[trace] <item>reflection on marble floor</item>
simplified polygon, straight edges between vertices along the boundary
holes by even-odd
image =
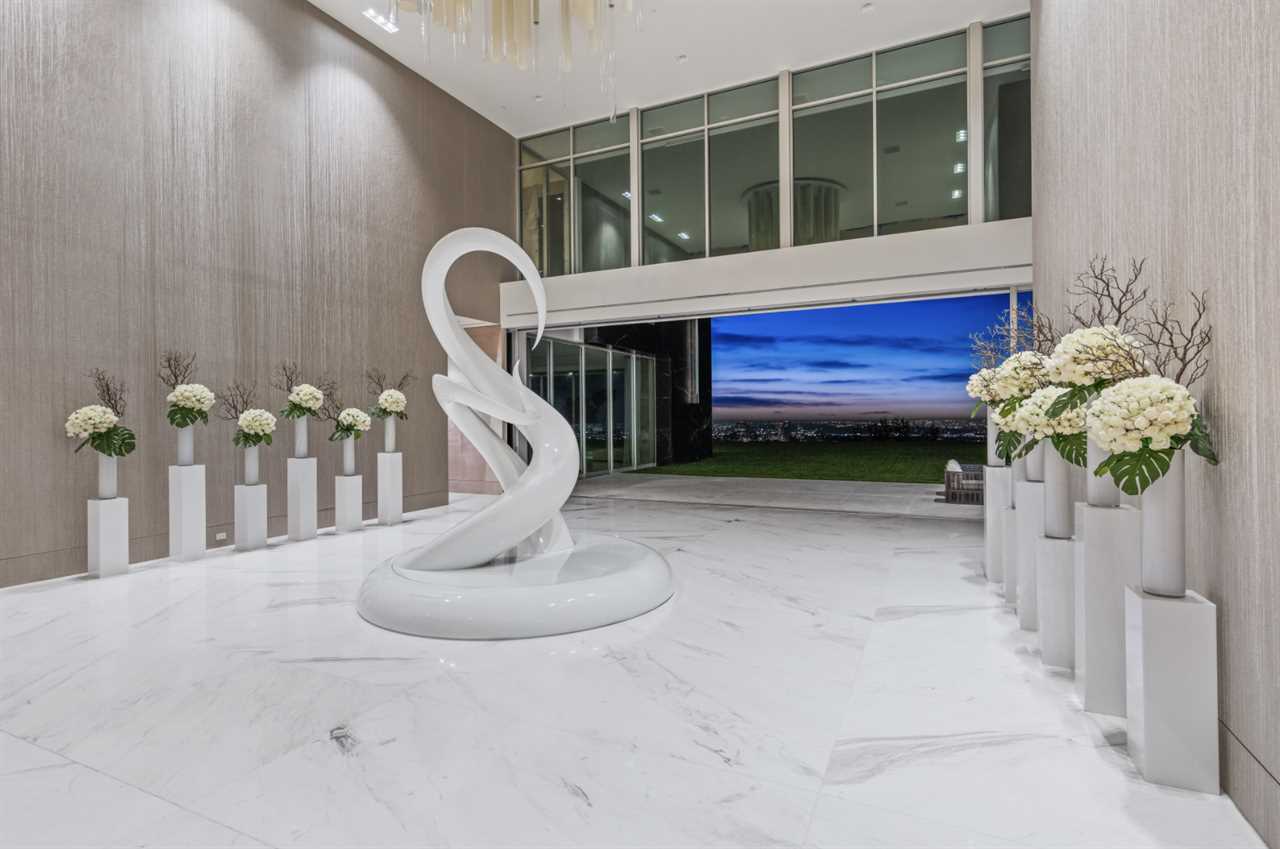
[[[1067,681],[1044,674],[1027,639],[975,572],[982,528],[973,522],[593,498],[570,500],[565,513],[572,528],[624,535],[661,549],[680,582],[674,600],[644,617],[597,631],[528,641],[471,643],[425,640],[382,631],[359,620],[351,603],[364,573],[386,555],[424,541],[475,509],[488,496],[468,496],[405,524],[245,553],[218,552],[196,564],[159,563],[114,580],[67,579],[0,591],[0,846],[1140,846],[1262,846],[1229,801],[1141,783],[1123,751],[1123,726],[1079,711]]]
[[[574,495],[584,498],[604,497],[651,501],[836,511],[853,513],[982,520],[982,505],[949,504],[942,500],[942,485],[874,482],[690,476],[641,473],[621,473],[580,480]]]

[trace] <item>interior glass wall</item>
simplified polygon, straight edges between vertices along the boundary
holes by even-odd
[[[705,255],[704,214],[704,133],[698,132],[646,143],[642,146],[643,204],[642,236],[644,265],[698,258]]]
[[[869,94],[847,100],[796,110],[793,119],[793,159],[794,179],[793,200],[794,244],[802,245],[874,235],[874,167],[873,104]]]
[[[550,276],[568,273],[570,250],[570,207],[568,162],[560,164],[534,167],[522,170],[520,176],[520,229],[521,245],[534,261],[541,273]]]
[[[877,92],[878,212],[878,232],[882,234],[899,233],[967,223],[967,96],[965,74]]]
[[[629,190],[630,158],[628,150],[624,148],[608,152],[580,157],[574,160],[575,191],[574,206],[577,217],[575,270],[582,272],[625,267],[630,265],[630,230],[631,194]]]
[[[534,348],[532,332],[517,332],[511,350],[524,351],[526,381],[529,388],[549,401],[570,423],[579,444],[583,473],[589,475],[655,465],[657,452],[657,422],[656,361],[652,356],[616,349],[548,338]],[[531,449],[513,433],[513,442],[527,458]]]
[[[709,131],[708,148],[711,234],[710,255],[715,256],[779,247],[779,187],[778,122],[776,116],[739,122],[713,128]]]
[[[984,191],[986,220],[999,220],[1031,216],[1031,141],[1030,137],[1031,73],[1029,19],[1023,18],[989,27],[984,30],[984,61],[983,98],[984,126]]]

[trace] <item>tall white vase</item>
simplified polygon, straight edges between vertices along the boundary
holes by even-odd
[[[1045,455],[1046,447],[1045,440],[1040,440],[1025,459],[1026,465],[1026,480],[1034,482],[1043,482],[1045,478]]]
[[[352,476],[356,474],[355,445],[355,437],[349,437],[342,440],[343,472],[343,476]]]
[[[1074,507],[1071,496],[1072,467],[1051,443],[1046,446],[1042,441],[1044,449],[1044,499],[1044,536],[1054,539],[1070,539],[1074,532]]]
[[[1109,475],[1099,477],[1094,474],[1094,470],[1111,455],[1091,438],[1091,437],[1087,439],[1086,499],[1089,505],[1101,507],[1118,507],[1121,503],[1121,492]]]
[[[118,494],[118,457],[98,453],[98,498],[103,500],[116,498]]]
[[[177,436],[177,466],[190,466],[194,464],[194,428],[192,424],[178,429]]]
[[[987,457],[986,464],[989,466],[1004,466],[1004,461],[997,455],[997,442],[998,430],[993,420],[989,407],[987,413]]]
[[[259,482],[259,446],[248,446],[244,448],[244,485],[249,486],[256,486]]]
[[[308,426],[309,416],[305,416],[293,420],[294,438],[294,458],[302,459],[307,457],[308,453]]]
[[[394,453],[396,450],[396,417],[392,415],[384,418],[384,453]]]
[[[1176,451],[1167,473],[1148,488],[1142,495],[1141,514],[1141,534],[1142,538],[1141,571],[1143,591],[1155,595],[1178,598],[1186,596],[1185,507],[1185,457],[1183,451]]]

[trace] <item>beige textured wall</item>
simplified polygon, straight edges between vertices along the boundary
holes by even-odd
[[[164,391],[154,376],[160,350],[184,347],[199,353],[198,379],[217,389],[233,378],[257,381],[263,406],[278,411],[284,399],[267,387],[270,370],[285,357],[337,378],[349,403],[368,404],[361,375],[367,366],[418,373],[401,441],[406,454],[405,489],[410,508],[441,503],[447,486],[446,422],[429,394],[429,377],[444,361],[422,313],[417,279],[429,245],[455,227],[477,224],[511,232],[513,139],[300,0],[44,0],[0,4],[0,433],[0,586],[84,571],[85,499],[94,489],[95,461],[88,449],[77,456],[61,431],[67,412],[93,400],[85,372],[99,365],[127,379],[131,393],[126,423],[137,431],[141,447],[121,465],[121,493],[131,499],[131,558],[147,559],[167,552],[166,469],[174,454],[174,433],[164,420]],[[231,424],[219,421],[197,433],[197,461],[207,463],[209,533],[230,530],[234,465]],[[458,313],[496,320],[500,262],[473,259],[450,280]],[[264,455],[273,533],[283,532],[287,435]],[[322,523],[332,518],[332,481],[337,452],[313,424]],[[359,462],[369,471],[378,439],[361,441]],[[373,475],[365,475],[365,501],[375,499]]]
[[[1271,425],[1280,403],[1280,38],[1280,2],[1248,0],[1206,4],[1192,0],[1033,0],[1034,266],[1037,302],[1060,312],[1068,282],[1094,252],[1150,257],[1146,278],[1158,296],[1177,298],[1191,290],[1208,289],[1216,332],[1214,366],[1200,392],[1223,462],[1216,470],[1189,463],[1188,539],[1191,584],[1219,606],[1220,709],[1225,788],[1271,846],[1280,846],[1280,548],[1280,447]]]

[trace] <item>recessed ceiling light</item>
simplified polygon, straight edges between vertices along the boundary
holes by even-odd
[[[953,189],[951,195],[952,200],[957,200],[962,198],[964,194],[963,190],[959,189]]]
[[[875,6],[873,2],[864,2],[861,7],[861,12],[866,13],[873,11]]]
[[[685,240],[689,240],[690,236],[687,232],[681,231],[676,234],[679,239]]]
[[[542,102],[543,100],[543,96],[539,94],[538,94],[534,96],[535,103],[536,102]]]
[[[363,14],[376,25],[385,31],[394,34],[400,30],[396,23],[388,19],[372,8],[367,8]]]
[[[955,132],[955,141],[958,143],[962,143],[967,141],[967,129],[960,129]]]
[[[664,220],[662,216],[656,213],[650,213],[648,216],[649,219],[657,223],[662,223]]]
[[[676,57],[676,61],[679,65],[687,62],[689,58],[687,54],[680,54]]]
[[[621,193],[622,197],[623,197],[629,200],[633,197],[632,196],[629,190],[628,191],[624,191]]]
[[[966,169],[965,162],[959,161],[954,163],[953,169],[953,173],[957,175],[965,173]]]

